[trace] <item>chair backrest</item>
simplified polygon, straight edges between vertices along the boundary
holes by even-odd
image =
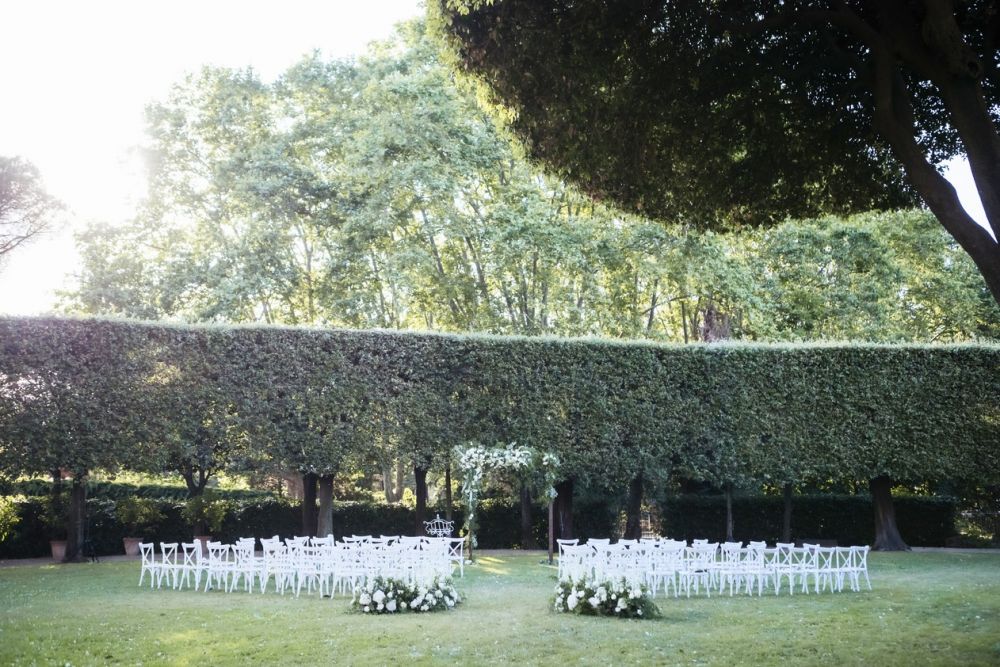
[[[202,548],[199,539],[189,543],[181,543],[182,555],[182,563],[185,568],[198,568],[201,564]]]
[[[720,550],[722,557],[722,561],[727,564],[737,564],[741,561],[743,553],[743,546],[741,542],[725,542],[720,545]]]
[[[155,545],[152,543],[139,543],[139,550],[143,567],[149,566],[153,564],[155,559]]]
[[[620,539],[615,543],[622,546],[628,546],[626,547],[634,546],[638,544],[638,540],[634,539]]]
[[[228,557],[230,552],[230,545],[222,543],[218,541],[211,541],[207,542],[208,560],[209,566],[218,565],[228,561]]]
[[[175,565],[177,564],[177,559],[178,543],[166,543],[160,542],[161,554],[161,560],[164,564]]]
[[[589,538],[586,545],[594,547],[602,547],[610,545],[610,539],[602,538]]]

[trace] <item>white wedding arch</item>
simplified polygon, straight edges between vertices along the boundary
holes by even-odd
[[[523,479],[532,476],[540,476],[543,490],[542,498],[547,499],[549,508],[549,557],[551,562],[553,548],[552,519],[552,503],[557,494],[554,487],[560,463],[558,456],[549,452],[542,452],[533,448],[512,443],[490,447],[472,443],[464,447],[456,447],[454,454],[458,468],[462,475],[462,497],[465,508],[464,528],[468,542],[468,551],[470,556],[477,545],[476,532],[478,526],[476,514],[478,501],[485,479],[502,473],[514,474]]]

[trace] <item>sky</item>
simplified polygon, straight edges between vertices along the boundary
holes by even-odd
[[[253,67],[266,82],[273,79],[304,55],[318,49],[328,58],[361,54],[371,41],[388,38],[395,24],[424,13],[420,0],[284,0],[280,3],[251,0],[174,0],[170,2],[91,0],[87,2],[41,0],[4,3],[0,33],[0,78],[5,101],[0,105],[0,156],[20,155],[39,167],[47,190],[68,206],[62,230],[14,251],[0,268],[0,314],[38,314],[50,311],[77,264],[72,234],[91,221],[121,223],[130,216],[142,195],[144,182],[132,149],[143,142],[143,109],[148,103],[165,97],[171,85],[202,66]],[[948,173],[968,211],[981,222],[985,220],[967,165],[961,160],[950,163]]]
[[[304,56],[317,49],[329,58],[361,54],[371,41],[389,38],[396,23],[424,14],[419,0],[284,0],[279,3],[256,0],[88,1],[24,0],[4,3],[0,28],[0,155],[25,157],[39,168],[47,190],[66,204],[68,212],[63,230],[13,252],[0,268],[0,314],[38,314],[52,309],[57,291],[77,264],[72,235],[91,221],[122,222],[131,214],[143,192],[144,183],[132,149],[143,142],[143,110],[148,103],[165,97],[171,85],[205,65],[253,68],[268,82]]]

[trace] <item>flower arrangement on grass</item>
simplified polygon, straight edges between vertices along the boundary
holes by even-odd
[[[421,612],[443,611],[453,608],[462,601],[450,578],[436,578],[428,584],[420,585],[393,578],[377,577],[368,581],[356,590],[352,599],[352,607],[364,613],[379,614],[401,613],[406,611]]]
[[[630,584],[622,579],[617,581],[583,581],[575,582],[567,580],[562,581],[556,586],[553,607],[555,611],[587,615],[610,616],[622,618],[657,618],[661,613],[651,598],[645,585]]]

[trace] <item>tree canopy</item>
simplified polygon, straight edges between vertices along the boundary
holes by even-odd
[[[607,2],[595,0],[438,0],[430,5],[433,21],[456,65],[482,82],[491,102],[531,155],[595,196],[650,216],[708,227],[773,222],[784,217],[893,207],[920,197],[977,265],[995,299],[1000,302],[1000,167],[998,42],[1000,19],[995,3],[938,1],[881,3],[812,1],[792,3],[679,1]],[[958,153],[968,157],[993,235],[978,224],[962,209],[955,192],[936,167]]]
[[[25,159],[18,157],[0,157],[0,266],[9,253],[52,227],[55,222],[55,215],[63,207],[57,200],[46,192],[37,168]]]
[[[990,301],[970,262],[927,213],[912,211],[788,221],[766,228],[724,234],[699,232],[684,224],[664,225],[593,203],[558,179],[542,176],[514,152],[467,90],[457,85],[418,23],[356,61],[326,61],[310,55],[268,85],[248,71],[209,68],[189,77],[148,109],[150,192],[133,223],[123,226],[94,225],[78,236],[83,268],[78,288],[67,295],[67,309],[77,313],[202,321],[280,323],[522,334],[593,335],[673,341],[701,340],[711,312],[725,312],[732,337],[751,340],[858,339],[878,341],[955,341],[1000,335],[1000,308]]]

